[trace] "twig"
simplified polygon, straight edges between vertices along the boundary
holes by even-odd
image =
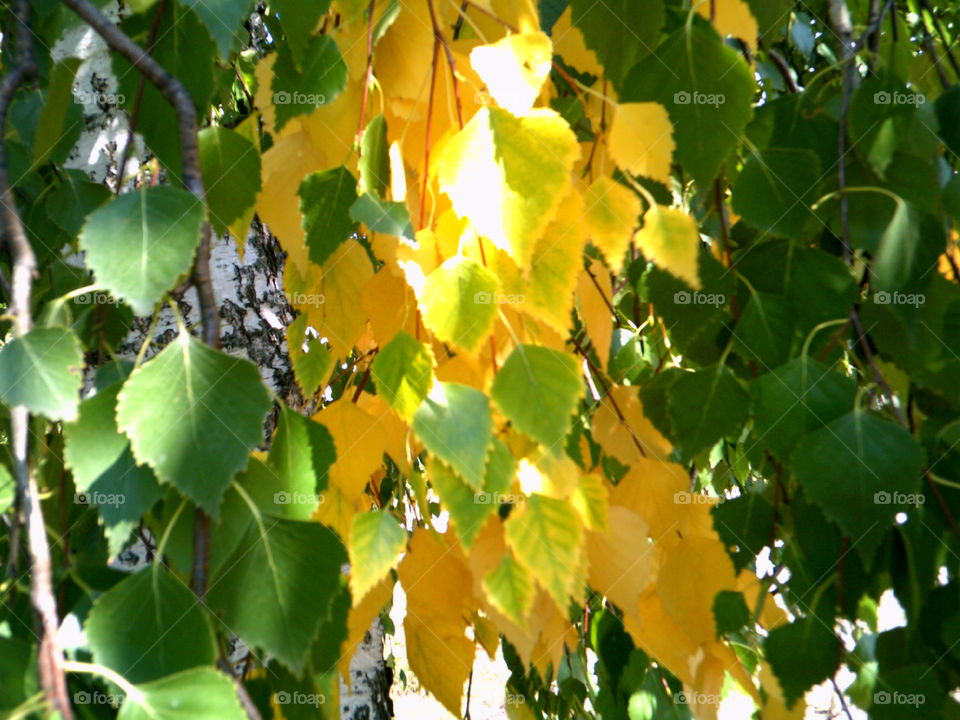
[[[793,76],[790,66],[782,56],[776,51],[772,49],[766,50],[767,55],[773,63],[784,79],[790,92],[799,94],[800,90]]]
[[[932,36],[929,33],[924,26],[923,34],[924,34],[923,42],[924,48],[930,57],[933,67],[936,72],[941,84],[944,89],[949,89],[952,84],[943,67],[938,56]]]
[[[38,652],[38,671],[43,692],[63,720],[72,720],[73,715],[68,696],[64,671],[64,657],[57,640],[58,616],[52,581],[52,565],[37,481],[30,463],[29,440],[29,410],[23,405],[10,408],[13,466],[20,506],[18,510],[25,518],[31,574],[31,599],[40,628]],[[31,310],[32,283],[37,269],[36,258],[18,213],[8,174],[5,144],[0,141],[0,203],[4,232],[13,261],[10,311],[14,319],[13,333],[19,337],[29,332],[33,325]],[[30,23],[30,0],[17,0],[14,9],[16,60],[0,82],[0,138],[6,137],[6,117],[13,95],[21,84],[33,78],[37,72]]]
[[[920,3],[930,16],[935,31],[940,38],[944,51],[953,70],[958,79],[960,79],[960,66],[954,56],[950,45],[939,20],[936,16],[928,0],[920,0]]]
[[[425,216],[426,200],[429,178],[429,167],[432,141],[432,125],[436,85],[438,61],[440,46],[440,39],[435,37],[432,60],[432,68],[426,122],[423,178],[421,192],[419,211],[419,226],[424,229],[427,224]]]
[[[840,41],[840,59],[843,69],[843,82],[838,134],[838,151],[839,159],[838,174],[841,232],[844,260],[849,263],[852,257],[852,249],[850,243],[848,199],[845,192],[846,182],[847,123],[851,99],[856,83],[855,53],[856,44],[853,38],[852,21],[845,0],[830,0],[829,6],[831,22]]]
[[[371,0],[368,9],[368,18],[365,77],[361,102],[358,127],[356,137],[357,146],[359,147],[361,142],[367,105],[369,96],[369,89],[372,78],[373,68],[373,23],[375,7],[375,0]]]
[[[440,42],[450,68],[452,84],[459,127],[464,128],[462,105],[460,93],[459,81],[456,76],[456,66],[452,51],[439,25],[434,7],[433,0],[426,0],[431,18],[432,27],[435,38]]]

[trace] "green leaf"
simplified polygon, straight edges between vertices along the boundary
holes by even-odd
[[[338,592],[341,566],[347,562],[347,555],[335,534],[321,523],[282,520],[256,514],[254,524],[212,580],[208,594],[209,604],[220,613],[225,624],[250,645],[261,649],[274,656],[296,674],[300,674],[319,626],[328,613],[331,600]]]
[[[852,545],[861,555],[865,564],[869,564],[878,545],[890,527],[897,513],[921,502],[919,494],[922,477],[923,451],[912,435],[894,423],[855,410],[835,420],[825,427],[803,437],[791,455],[790,468],[808,497],[822,508],[826,516],[836,523],[850,539]]]
[[[355,604],[360,602],[370,590],[394,568],[407,545],[407,533],[394,516],[388,510],[357,513],[352,522],[349,541],[350,573],[350,583],[351,593]]]
[[[261,188],[261,171],[259,151],[250,140],[228,128],[214,126],[205,128],[199,134],[200,165],[204,184],[205,196],[211,224],[218,233],[224,233],[230,224],[242,216],[246,210],[252,207]]]
[[[276,13],[287,40],[294,64],[298,70],[302,69],[305,55],[310,43],[313,32],[322,16],[329,10],[330,0],[271,0],[269,4]]]
[[[522,506],[514,510],[505,523],[505,537],[516,558],[537,580],[561,607],[567,607],[568,598],[578,581],[572,569],[578,566],[583,533],[579,516],[568,502],[533,493]]]
[[[477,492],[443,463],[432,457],[428,463],[428,477],[444,508],[449,512],[455,532],[465,548],[469,548],[489,516],[498,510],[501,503],[517,499],[505,496],[510,487],[516,468],[516,464],[508,448],[498,438],[493,438],[488,458],[482,491]]]
[[[31,645],[17,638],[0,637],[0,711],[13,709],[28,698],[33,692],[28,690],[31,662],[35,653]]]
[[[61,183],[50,191],[45,200],[45,208],[52,221],[58,225],[64,232],[71,236],[78,235],[88,214],[114,197],[104,184],[90,181],[83,171],[60,168],[59,172]]]
[[[287,328],[287,338],[294,375],[305,397],[313,396],[328,377],[334,363],[334,359],[331,352],[315,334],[315,330],[308,334],[308,314],[299,314]]]
[[[773,508],[760,492],[749,491],[736,498],[725,500],[712,508],[713,526],[720,538],[725,544],[737,571],[749,566],[759,552],[770,543],[774,519]]]
[[[733,335],[734,344],[746,360],[758,362],[760,372],[779,366],[789,358],[794,331],[792,310],[787,300],[778,296],[761,293],[754,293],[743,309]]]
[[[253,8],[254,0],[178,0],[185,5],[192,9],[203,23],[216,44],[221,59],[227,60],[233,50],[249,42],[249,35],[243,27]]]
[[[447,260],[427,276],[419,299],[419,303],[425,325],[442,341],[451,343],[468,352],[474,352],[480,343],[492,330],[497,310],[495,303],[498,281],[494,273],[475,261],[461,256],[455,256]]]
[[[0,513],[5,513],[13,503],[16,493],[16,485],[14,479],[6,465],[0,464]]]
[[[694,178],[702,189],[710,186],[725,161],[738,145],[740,137],[752,115],[751,105],[756,91],[756,84],[746,62],[739,53],[723,43],[714,30],[701,18],[696,18],[672,33],[656,51],[632,69],[625,80],[622,102],[658,101],[666,107],[674,124],[676,148],[674,157]]]
[[[351,218],[350,209],[356,199],[356,180],[346,167],[341,166],[330,170],[310,174],[301,182],[298,192],[305,236],[311,262],[321,265],[334,253],[337,248],[355,232],[355,221]]]
[[[491,390],[491,397],[506,417],[520,430],[548,448],[560,446],[569,430],[582,390],[579,367],[575,358],[570,354],[532,345],[517,345],[495,377]]]
[[[702,451],[711,447],[723,437],[736,438],[749,416],[750,396],[730,370],[723,365],[718,365],[679,376],[669,390],[668,411],[674,439],[683,457],[689,460]]]
[[[484,393],[474,388],[456,383],[437,382],[414,414],[412,428],[428,450],[455,470],[469,486],[479,491],[483,485],[487,453],[492,433],[492,420],[488,400]]]
[[[589,0],[572,0],[572,24],[581,30],[588,48],[594,51],[604,68],[607,76],[617,90],[621,89],[620,84],[629,69],[637,62],[651,53],[657,45],[661,29],[665,19],[664,0],[606,0],[600,3]]]
[[[886,177],[886,172],[898,148],[906,138],[918,106],[926,101],[922,95],[905,87],[895,76],[881,75],[868,78],[858,87],[851,100],[848,123],[850,146],[865,157],[872,168],[881,178]]]
[[[38,167],[50,161],[55,148],[68,131],[67,126],[71,109],[77,109],[72,91],[72,86],[76,72],[82,60],[75,57],[68,57],[56,63],[50,71],[45,101],[36,128],[33,146],[33,166]]]
[[[713,613],[717,630],[718,638],[727,633],[733,633],[747,626],[750,621],[750,612],[747,606],[742,593],[728,590],[723,590],[714,597],[713,608]]]
[[[434,359],[431,349],[405,332],[401,330],[394,337],[375,357],[372,364],[372,375],[379,393],[392,408],[406,418],[410,418],[426,397],[434,381],[433,373]]]
[[[514,559],[510,553],[506,553],[497,567],[485,577],[482,582],[485,593],[493,606],[520,627],[525,626],[527,616],[532,606],[534,595],[534,587],[532,579],[528,571]]]
[[[385,198],[385,192],[389,185],[391,176],[390,167],[389,148],[387,138],[387,127],[383,115],[379,114],[368,123],[363,133],[361,143],[361,156],[359,165],[361,182],[365,193],[369,193],[378,198]]]
[[[939,122],[939,133],[947,147],[954,155],[960,155],[960,129],[955,119],[960,116],[960,86],[952,86],[936,99],[935,108]]]
[[[11,340],[0,348],[0,399],[10,407],[25,405],[31,413],[42,415],[51,420],[72,420],[76,418],[82,379],[83,358],[79,342],[73,332],[61,327],[35,328],[24,335]]]
[[[138,694],[127,696],[117,716],[119,720],[246,720],[246,715],[239,704],[233,680],[211,667],[197,667],[152,682],[137,686]]]
[[[809,208],[818,200],[821,175],[819,158],[810,150],[767,148],[758,155],[753,155],[748,159],[732,187],[733,208],[746,222],[763,231],[784,237],[800,239],[819,229],[820,222]]]
[[[406,204],[401,202],[386,202],[369,193],[365,193],[359,197],[350,209],[350,217],[356,222],[362,222],[373,232],[378,232],[404,238],[413,242],[415,236]]]
[[[837,650],[838,640],[829,626],[816,616],[809,616],[771,630],[764,644],[765,653],[780,684],[789,708],[810,688],[830,677],[836,668],[840,656]]]
[[[234,475],[246,465],[249,452],[263,441],[263,419],[271,404],[257,368],[248,361],[231,357],[214,350],[185,333],[181,334],[159,354],[132,373],[118,396],[117,425],[129,436],[134,456],[152,467],[160,481],[171,483],[214,517],[218,516],[221,497]]]
[[[272,504],[271,513],[290,520],[310,520],[318,501],[318,494],[327,488],[328,480],[328,470],[337,457],[332,437],[325,426],[304,416],[285,405],[281,405],[278,423],[266,464],[273,471],[271,481],[264,489],[272,494]]]
[[[274,76],[271,86],[276,114],[276,131],[280,130],[289,120],[300,115],[310,114],[320,106],[330,104],[345,87],[347,79],[347,67],[335,41],[329,35],[317,35],[310,38],[309,44],[303,56],[301,69],[296,66],[291,50],[284,42],[278,45],[277,58],[273,67]]]
[[[145,682],[201,665],[213,664],[217,656],[214,636],[203,609],[192,592],[183,582],[161,567],[148,567],[123,580],[97,599],[85,623],[85,631],[96,662],[111,668],[133,683]]]
[[[199,242],[204,210],[191,193],[171,187],[157,185],[124,194],[90,214],[79,237],[80,248],[86,253],[86,261],[93,270],[97,283],[128,303],[139,316],[152,313],[156,304],[191,268]]]
[[[826,425],[852,409],[857,386],[853,380],[803,355],[753,381],[751,385],[753,400],[754,430],[759,442],[769,449],[781,462],[785,462],[798,441],[804,436]]]

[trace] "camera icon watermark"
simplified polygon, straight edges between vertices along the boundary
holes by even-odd
[[[921,693],[904,693],[897,691],[890,692],[886,691],[879,691],[874,693],[873,698],[874,705],[907,705],[917,707],[925,704],[925,695]]]
[[[74,301],[80,305],[112,305],[119,304],[120,300],[106,293],[94,291],[75,296]]]
[[[118,507],[125,504],[125,495],[120,493],[104,493],[97,491],[86,491],[74,493],[74,501],[75,505]]]
[[[123,105],[127,99],[123,93],[110,93],[98,91],[89,91],[81,90],[73,92],[73,99],[75,103],[85,105],[96,105],[100,107],[116,106]]]
[[[273,701],[278,705],[293,705],[318,707],[325,704],[326,700],[325,695],[318,693],[306,693],[298,691],[280,691],[273,694]]]
[[[874,93],[873,100],[874,104],[881,105],[912,105],[917,106],[925,104],[927,98],[921,93],[894,91],[878,91]]]
[[[273,104],[278,106],[283,105],[311,106],[318,107],[326,105],[326,96],[322,94],[318,94],[304,93],[296,91],[292,92],[282,91],[278,91],[273,94]]]
[[[672,696],[676,705],[692,705],[696,706],[715,705],[719,705],[722,701],[722,696],[717,694],[710,694],[698,692],[690,692],[683,690]]]
[[[78,691],[73,694],[73,703],[78,706],[89,705],[107,705],[115,708],[120,706],[124,701],[126,697],[124,694],[105,693],[99,690],[91,691]]]
[[[495,304],[498,305],[520,305],[525,303],[525,296],[521,294],[509,294],[498,292],[493,293],[482,291],[474,294],[474,304],[485,305]]]
[[[274,493],[273,500],[274,504],[279,505],[284,505],[307,506],[311,507],[325,503],[325,497],[320,494],[305,493],[297,491],[279,491]]]
[[[892,492],[886,491],[879,491],[874,494],[874,504],[881,505],[896,505],[917,506],[925,504],[925,495],[918,493],[904,493],[897,491]]]
[[[679,491],[674,494],[673,500],[675,504],[684,505],[711,505],[717,503],[718,499],[704,494]]]
[[[674,304],[681,305],[705,305],[717,307],[726,303],[725,295],[721,293],[713,293],[691,292],[685,290],[676,292],[673,297]]]
[[[474,503],[480,505],[518,505],[526,502],[526,496],[522,494],[508,494],[484,492],[478,492],[474,494]]]
[[[705,93],[698,91],[689,92],[687,91],[679,91],[674,94],[673,100],[675,105],[708,105],[716,107],[725,104],[726,100],[725,95],[721,93]]]
[[[914,307],[918,307],[925,304],[925,295],[918,293],[904,293],[897,291],[892,292],[884,291],[879,291],[874,293],[873,299],[875,304],[882,305],[909,305]]]

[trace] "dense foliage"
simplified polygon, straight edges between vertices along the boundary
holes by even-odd
[[[162,720],[337,716],[337,678],[364,632],[403,586],[408,665],[424,688],[460,717],[476,652],[502,653],[510,669],[505,712],[520,718],[715,718],[724,704],[763,718],[803,718],[806,691],[849,670],[840,698],[878,718],[957,717],[960,680],[960,263],[955,226],[960,220],[960,73],[956,9],[927,1],[563,0],[131,0],[118,27],[183,84],[193,104],[185,119],[169,86],[112,40],[115,84],[100,88],[97,102],[123,106],[152,154],[133,177],[96,182],[67,161],[83,126],[75,58],[56,59],[49,48],[79,23],[76,1],[35,0],[29,14],[3,10],[4,217],[8,253],[0,259],[6,306],[0,362],[1,413],[0,716],[47,716],[65,687],[75,716]],[[219,349],[216,324],[203,314],[209,229],[243,243],[255,215],[286,251],[286,298],[300,315],[285,331],[299,396],[286,404],[266,387],[255,364]],[[110,568],[110,559],[139,538],[148,540],[153,564],[131,575]],[[83,626],[82,643],[63,649],[51,634],[51,608]],[[224,662],[227,639],[238,635],[258,660],[232,678]],[[148,321],[173,311],[180,333],[160,343]],[[116,351],[134,327],[147,335],[135,358]],[[904,610],[898,627],[877,619],[881,597]],[[182,318],[183,289],[195,284],[202,312]],[[31,274],[15,241],[20,222],[37,263]]]

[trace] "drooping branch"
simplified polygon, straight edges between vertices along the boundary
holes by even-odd
[[[52,563],[36,478],[30,464],[29,440],[30,434],[30,417],[28,409],[22,405],[11,408],[10,413],[13,468],[17,486],[17,499],[14,537],[18,536],[21,517],[25,519],[31,578],[31,600],[39,624],[38,672],[42,689],[48,701],[64,720],[72,720],[73,716],[67,692],[63,654],[56,639],[59,622],[52,580]],[[14,334],[20,337],[31,330],[33,323],[31,309],[32,282],[37,268],[36,258],[18,213],[9,178],[5,144],[0,140],[0,216],[13,263],[10,296],[10,311],[14,319]],[[16,0],[13,17],[16,58],[0,83],[0,139],[6,137],[6,117],[13,97],[19,86],[36,75],[37,69],[30,27],[30,0]],[[11,549],[11,559],[16,560],[16,547]]]

